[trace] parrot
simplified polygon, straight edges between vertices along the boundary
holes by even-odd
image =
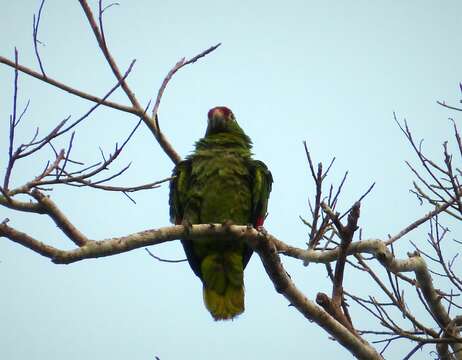
[[[218,106],[209,110],[205,136],[197,141],[193,152],[175,166],[170,183],[169,205],[171,222],[175,224],[222,224],[251,225],[260,231],[266,218],[269,197],[273,181],[271,173],[263,162],[252,159],[252,142],[239,125],[232,111],[224,106]],[[191,240],[186,238],[181,240],[190,267],[203,284],[203,299],[206,307],[215,320],[231,320],[244,312],[244,270],[252,255],[252,249],[244,240],[207,238]]]

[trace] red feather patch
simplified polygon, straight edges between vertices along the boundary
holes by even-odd
[[[209,110],[208,114],[208,118],[211,119],[216,111],[221,112],[224,117],[227,118],[231,114],[231,110],[228,108],[224,106],[218,106]]]
[[[258,217],[257,217],[255,224],[255,227],[262,227],[264,223],[265,218],[262,216]]]

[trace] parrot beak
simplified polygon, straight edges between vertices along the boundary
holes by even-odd
[[[222,106],[220,107],[216,107],[211,109],[208,113],[208,124],[207,133],[211,133],[226,132],[228,129],[228,123],[232,118],[232,111],[227,108]]]

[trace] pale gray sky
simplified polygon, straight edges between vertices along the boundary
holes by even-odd
[[[131,0],[107,10],[105,28],[108,43],[122,70],[136,57],[137,64],[128,81],[143,103],[154,97],[163,78],[179,58],[193,55],[221,41],[219,50],[177,74],[166,91],[160,109],[161,127],[183,157],[205,130],[207,110],[216,105],[228,105],[255,143],[255,157],[267,163],[275,178],[266,229],[288,243],[303,247],[307,239],[307,230],[297,217],[308,215],[307,198],[314,193],[301,141],[306,140],[316,161],[328,162],[333,156],[337,157],[331,180],[338,182],[345,170],[351,171],[339,209],[347,209],[375,180],[376,188],[363,203],[361,221],[364,237],[381,237],[394,233],[426,211],[408,192],[413,178],[402,160],[415,158],[392,118],[392,112],[407,118],[417,137],[425,137],[425,147],[437,157],[442,142],[451,136],[447,116],[457,116],[436,105],[435,100],[459,101],[458,81],[462,79],[460,33],[462,6],[461,1],[286,1],[153,1]],[[233,322],[215,323],[202,305],[201,283],[186,264],[167,264],[154,261],[142,249],[104,259],[90,260],[67,266],[58,265],[2,238],[0,242],[0,359],[155,359],[226,359],[349,358],[349,353],[327,338],[327,334],[301,317],[273,287],[256,255],[245,271],[246,293],[246,312]],[[42,59],[48,75],[75,87],[101,96],[116,83],[102,56],[77,1],[48,0],[44,8],[40,33]],[[120,195],[82,189],[56,188],[52,196],[78,227],[93,240],[168,225],[168,190],[166,185],[159,189],[135,194],[136,206]],[[18,141],[29,138],[38,125],[43,133],[68,115],[78,117],[93,105],[21,74],[20,81],[20,105],[31,99],[30,109],[18,132]],[[99,145],[108,153],[117,141],[122,141],[136,120],[127,114],[101,108],[78,128],[72,157],[90,163],[99,159]],[[38,9],[39,1],[25,0],[0,4],[0,54],[12,58],[14,46],[18,47],[20,63],[38,69],[32,46],[32,14]],[[146,128],[140,128],[119,162],[119,168],[133,160],[132,169],[119,182],[130,186],[168,177],[173,166]],[[0,208],[0,220],[9,216],[12,225],[56,246],[66,248],[71,246],[47,217],[22,215]],[[292,259],[283,259],[292,277],[309,298],[314,299],[317,292],[330,290],[322,265],[303,266]],[[11,111],[13,70],[0,65],[0,165],[3,172],[6,166],[8,117]],[[48,152],[17,165],[13,180],[18,185],[37,175],[52,154]],[[152,249],[157,255],[169,258],[184,258],[180,243],[172,242]],[[346,275],[346,288],[368,295],[372,294],[353,271]],[[390,347],[388,359],[401,358],[412,347],[404,343]],[[367,314],[353,305],[352,312],[357,324],[368,324]],[[410,248],[405,239],[397,251],[402,258]],[[413,359],[427,359],[432,348],[426,348]],[[423,242],[425,229],[409,238]],[[120,91],[112,99],[128,103]]]

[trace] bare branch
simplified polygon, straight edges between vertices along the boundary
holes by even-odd
[[[42,62],[40,56],[38,49],[38,44],[42,44],[38,39],[38,33],[41,17],[42,11],[45,1],[46,0],[42,0],[39,8],[37,16],[34,13],[33,18],[33,38],[35,54],[38,61],[41,72],[44,77],[46,77],[46,76]]]
[[[438,104],[444,107],[449,109],[458,111],[462,111],[462,108],[460,108],[448,105],[445,102],[441,101],[436,101]]]
[[[0,55],[0,62],[17,70],[58,88],[78,97],[100,104],[125,112],[131,113],[136,115],[140,114],[132,107],[120,104],[99,98],[98,97],[77,89],[71,87],[57,80],[51,78],[22,65],[16,63]]]
[[[9,183],[11,174],[14,164],[16,160],[15,154],[13,154],[14,138],[15,133],[15,129],[18,124],[16,120],[17,108],[18,84],[18,72],[15,68],[14,82],[13,105],[13,109],[12,114],[10,117],[9,140],[8,157],[8,162],[3,184],[3,189],[8,192]],[[15,47],[15,64],[18,65],[18,52]]]
[[[161,262],[172,263],[176,263],[185,262],[189,261],[187,259],[173,260],[164,259],[159,257],[155,255],[147,248],[145,248],[145,251],[153,258]]]
[[[353,205],[348,217],[348,222],[346,226],[343,226],[340,222],[338,213],[334,213],[331,208],[323,202],[321,206],[336,227],[340,237],[341,241],[338,259],[337,260],[334,275],[332,279],[333,283],[332,300],[328,298],[328,296],[322,293],[318,293],[316,301],[330,314],[334,317],[355,335],[357,336],[357,332],[354,328],[346,306],[344,301],[343,288],[343,284],[344,272],[348,249],[352,241],[353,236],[358,227],[357,224],[360,213],[360,203],[358,202]],[[329,268],[329,273],[331,272]]]
[[[146,114],[134,94],[129,87],[127,83],[122,77],[122,75],[113,57],[110,52],[100,29],[97,24],[93,14],[86,0],[79,0],[83,10],[92,29],[96,39],[115,77],[121,82],[121,86],[131,103],[133,108],[139,114],[158,142],[164,151],[171,159],[174,163],[178,163],[181,158],[176,152],[161,131],[157,128],[155,120]],[[101,5],[100,7],[100,20],[101,18]]]
[[[169,82],[177,71],[189,64],[193,64],[194,63],[201,58],[204,57],[218,48],[221,44],[220,42],[216,45],[212,46],[195,56],[187,60],[184,58],[180,59],[175,65],[168,73],[164,79],[158,91],[155,103],[153,108],[152,115],[152,119],[156,119],[156,127],[160,130],[158,122],[158,111],[163,94]]]
[[[296,308],[309,320],[314,321],[332,335],[335,339],[352,353],[357,359],[383,359],[368,343],[360,339],[338,322],[326,312],[305,297],[297,288],[285,270],[278,255],[277,248],[267,235],[260,236],[260,240],[257,244],[253,243],[253,247],[260,257],[267,273],[275,286],[276,291],[280,293],[289,300],[290,304]],[[251,244],[253,239],[249,239]]]
[[[60,251],[53,247],[45,244],[37,240],[25,233],[19,231],[12,228],[7,225],[7,221],[0,222],[0,237],[5,237],[15,242],[32,250],[37,253],[46,257],[52,258],[57,255]]]
[[[432,211],[431,211],[419,219],[410,224],[409,225],[394,236],[389,238],[386,242],[387,246],[393,243],[401,238],[408,233],[415,229],[419,226],[423,224],[435,216],[444,211],[454,203],[450,202],[449,202],[437,207]]]
[[[31,194],[37,201],[45,211],[53,220],[56,224],[63,232],[67,237],[73,241],[76,245],[81,246],[85,245],[89,241],[86,236],[81,233],[70,221],[61,211],[50,198],[46,196],[38,190],[34,189]]]

